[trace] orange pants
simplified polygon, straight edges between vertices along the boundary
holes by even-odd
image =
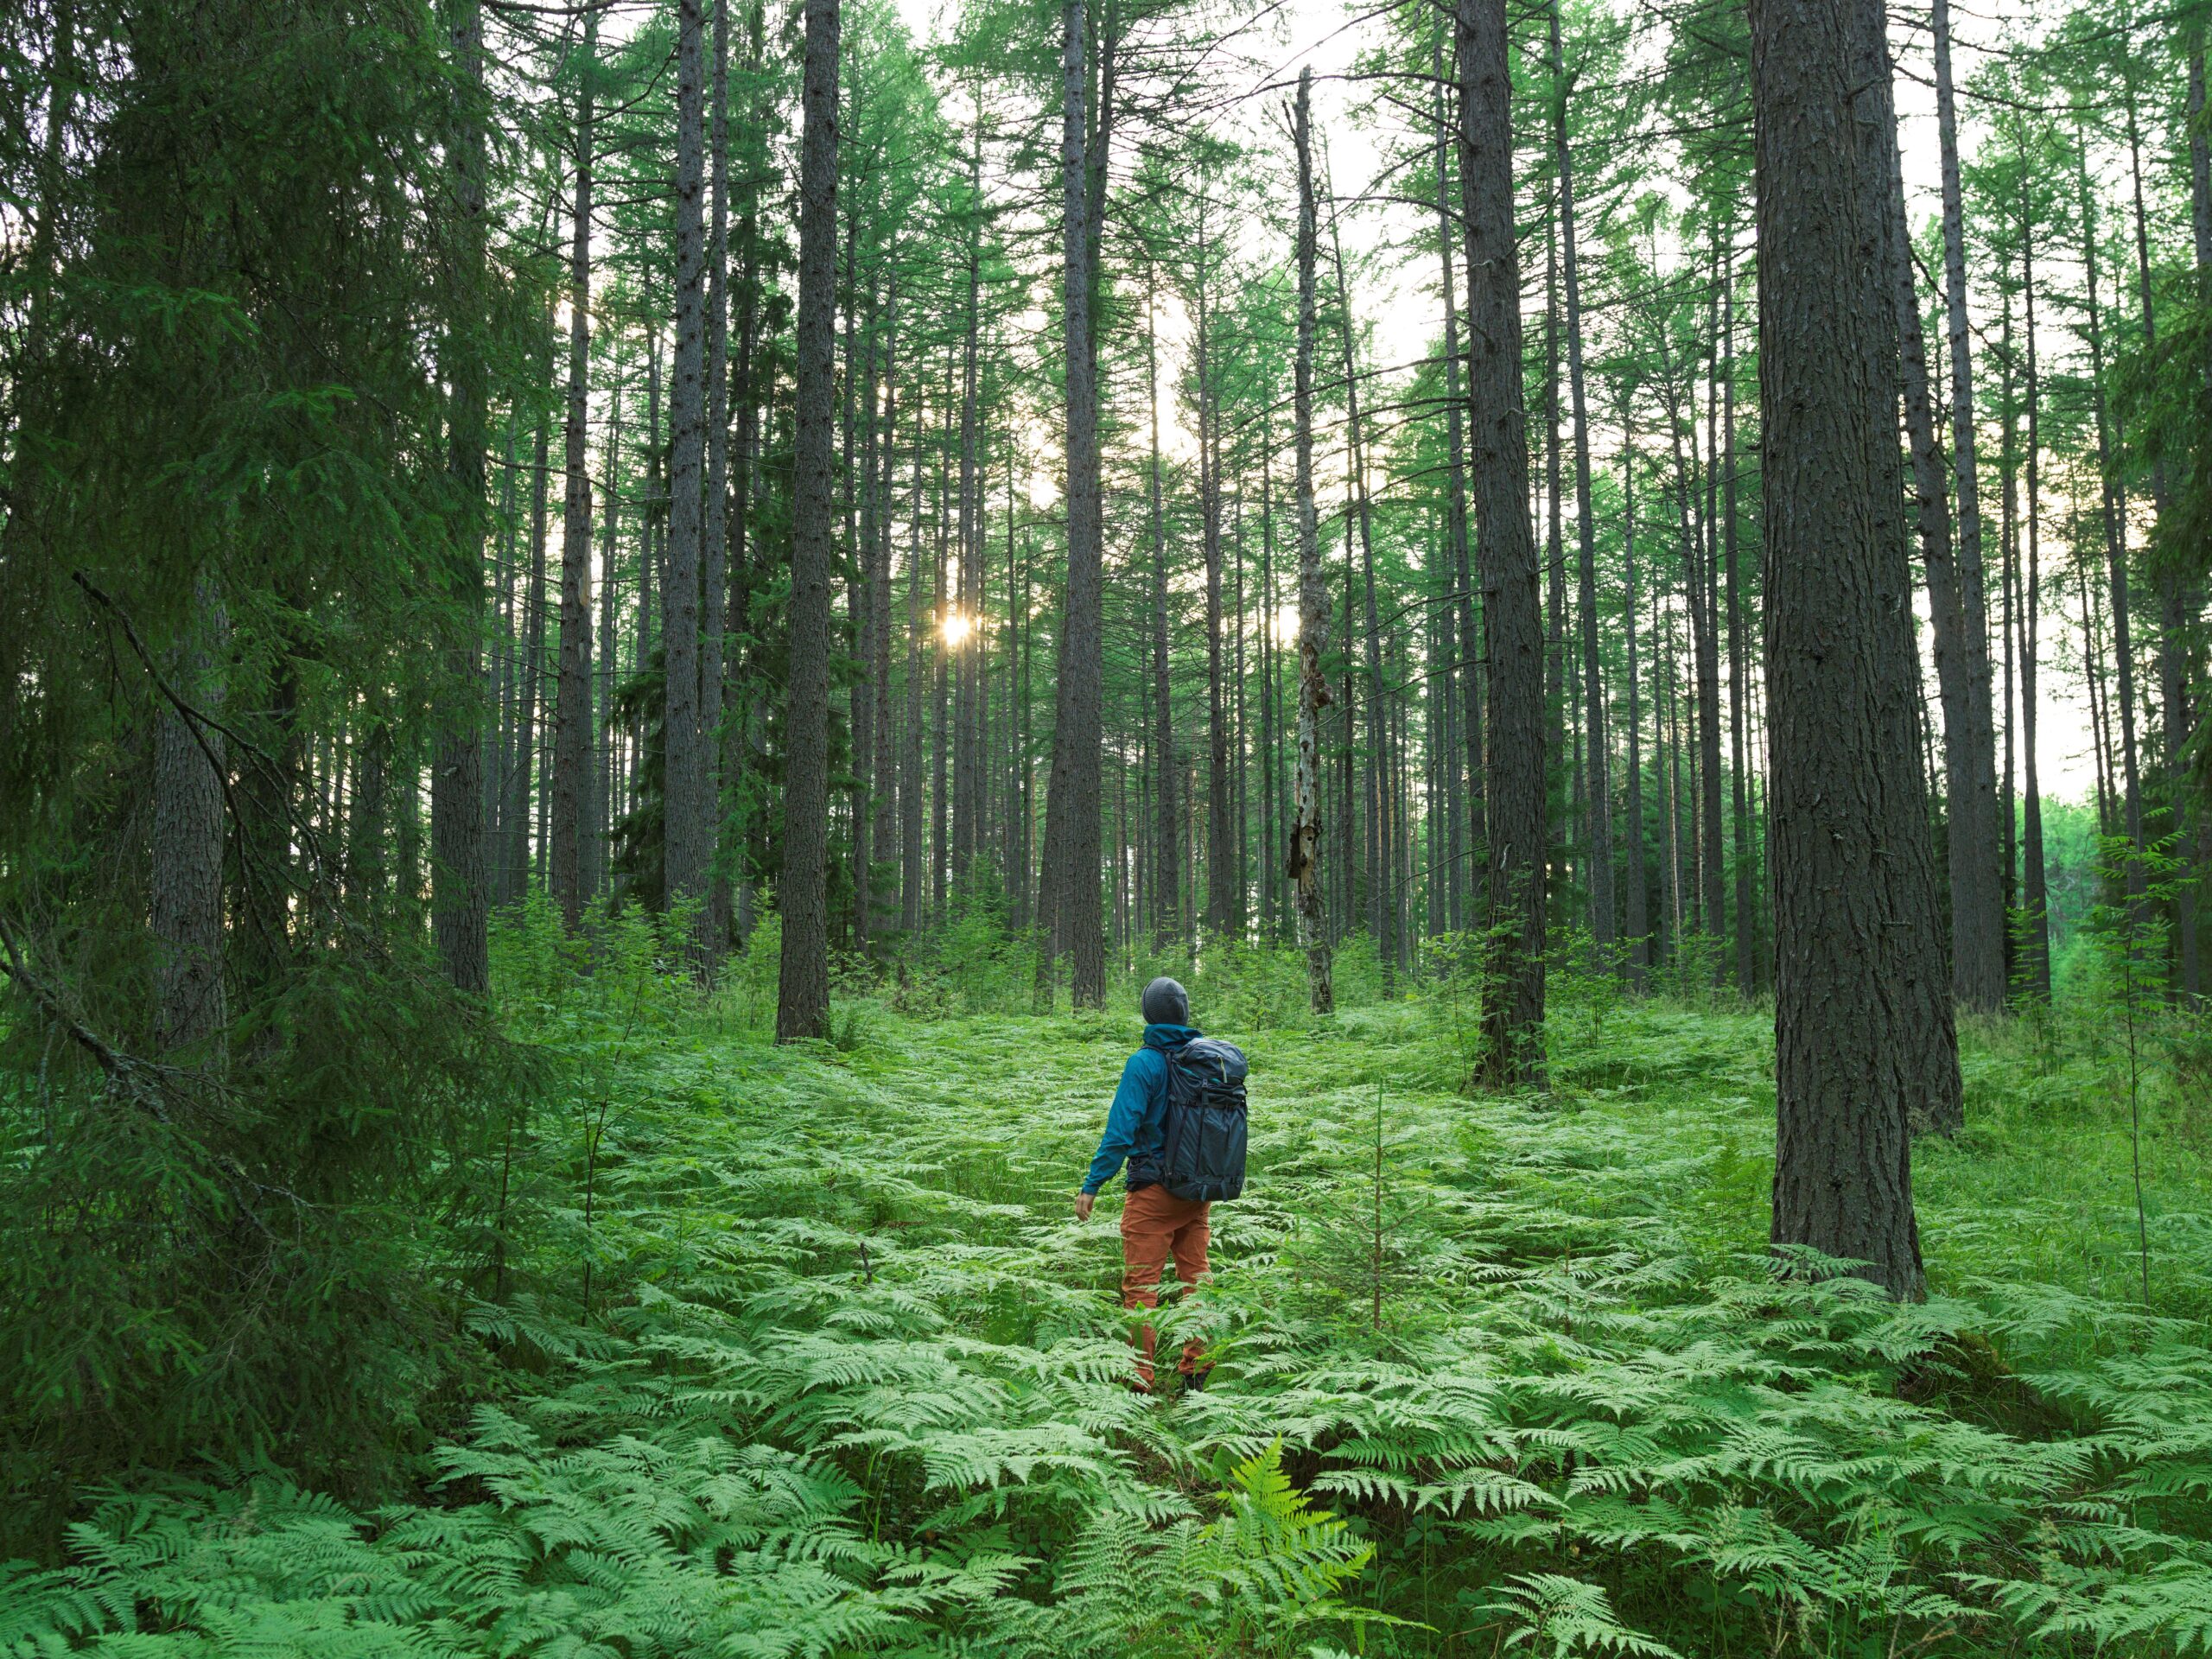
[[[1173,1255],[1179,1280],[1189,1286],[1208,1274],[1209,1204],[1177,1198],[1156,1184],[1128,1192],[1121,1221],[1125,1262],[1122,1300],[1125,1308],[1158,1306],[1157,1287],[1168,1257]],[[1154,1332],[1148,1323],[1141,1330],[1139,1371],[1141,1385],[1149,1390],[1154,1380]],[[1185,1344],[1178,1368],[1186,1376],[1196,1370],[1204,1344],[1194,1340]]]

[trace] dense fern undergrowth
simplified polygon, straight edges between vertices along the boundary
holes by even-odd
[[[641,924],[588,976],[539,920],[505,938],[498,978],[506,1027],[550,1059],[554,1089],[499,1154],[497,1259],[448,1295],[480,1361],[393,1415],[444,1427],[385,1503],[348,1505],[264,1466],[140,1477],[80,1497],[62,1560],[0,1568],[0,1646],[11,1653],[975,1655],[2164,1654],[2212,1651],[2212,1228],[2202,1184],[2212,1134],[2187,1033],[2140,1015],[2134,1098],[2110,1000],[2078,986],[2067,1016],[1967,1033],[1968,1130],[1916,1154],[1930,1300],[1891,1306],[1851,1279],[1777,1274],[1764,1247],[1773,1102],[1765,1017],[1680,998],[1634,1002],[1569,975],[1558,990],[1549,1095],[1468,1097],[1460,1091],[1474,1006],[1447,982],[1388,1003],[1369,998],[1321,1022],[1299,1014],[1297,963],[1263,954],[1213,965],[1195,983],[1199,1021],[1249,1047],[1255,1113],[1252,1188],[1216,1213],[1214,1283],[1160,1315],[1168,1341],[1203,1335],[1217,1363],[1203,1394],[1133,1393],[1111,1205],[1077,1226],[1068,1204],[1136,1026],[1133,1016],[1030,1014],[1027,969],[986,941],[954,939],[886,988],[841,999],[833,1045],[772,1046],[773,923],[705,1001],[658,965]],[[2150,1306],[2131,1181],[2131,1110],[2141,1114]]]

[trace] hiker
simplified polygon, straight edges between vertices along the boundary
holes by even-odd
[[[1127,1190],[1121,1225],[1124,1255],[1123,1307],[1157,1307],[1157,1287],[1170,1255],[1185,1286],[1206,1276],[1211,1198],[1236,1197],[1242,1188],[1244,1156],[1244,1057],[1232,1045],[1206,1039],[1190,1023],[1188,995],[1181,983],[1162,976],[1144,987],[1140,1007],[1146,1026],[1142,1046],[1126,1062],[1101,1141],[1074,1205],[1078,1223],[1090,1219],[1098,1192],[1127,1162]],[[1205,1344],[1187,1342],[1177,1365],[1187,1389],[1203,1389],[1210,1367],[1199,1364]],[[1148,1323],[1141,1330],[1138,1387],[1148,1393],[1154,1385],[1154,1332]],[[1180,1116],[1171,1142],[1171,1104]]]

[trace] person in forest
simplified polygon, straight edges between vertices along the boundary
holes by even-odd
[[[1163,976],[1153,979],[1141,993],[1141,1011],[1146,1024],[1142,1045],[1126,1062],[1096,1152],[1074,1203],[1077,1221],[1089,1220],[1100,1189],[1127,1164],[1127,1193],[1121,1224],[1124,1258],[1122,1303],[1125,1308],[1156,1308],[1160,1280],[1171,1254],[1181,1283],[1192,1285],[1207,1274],[1211,1203],[1175,1198],[1161,1182],[1170,1087],[1168,1055],[1202,1034],[1190,1022],[1188,995],[1179,981]],[[1177,1365],[1187,1389],[1203,1389],[1210,1367],[1200,1364],[1204,1343],[1187,1342]],[[1138,1387],[1147,1393],[1154,1386],[1155,1332],[1147,1323],[1139,1337]]]

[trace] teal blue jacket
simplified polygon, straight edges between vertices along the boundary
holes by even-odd
[[[1165,1149],[1168,1076],[1166,1052],[1201,1034],[1198,1028],[1173,1024],[1153,1024],[1146,1028],[1143,1046],[1127,1061],[1109,1109],[1104,1132],[1081,1190],[1094,1195],[1128,1161],[1132,1189],[1153,1183],[1140,1175],[1143,1169],[1157,1170]]]

